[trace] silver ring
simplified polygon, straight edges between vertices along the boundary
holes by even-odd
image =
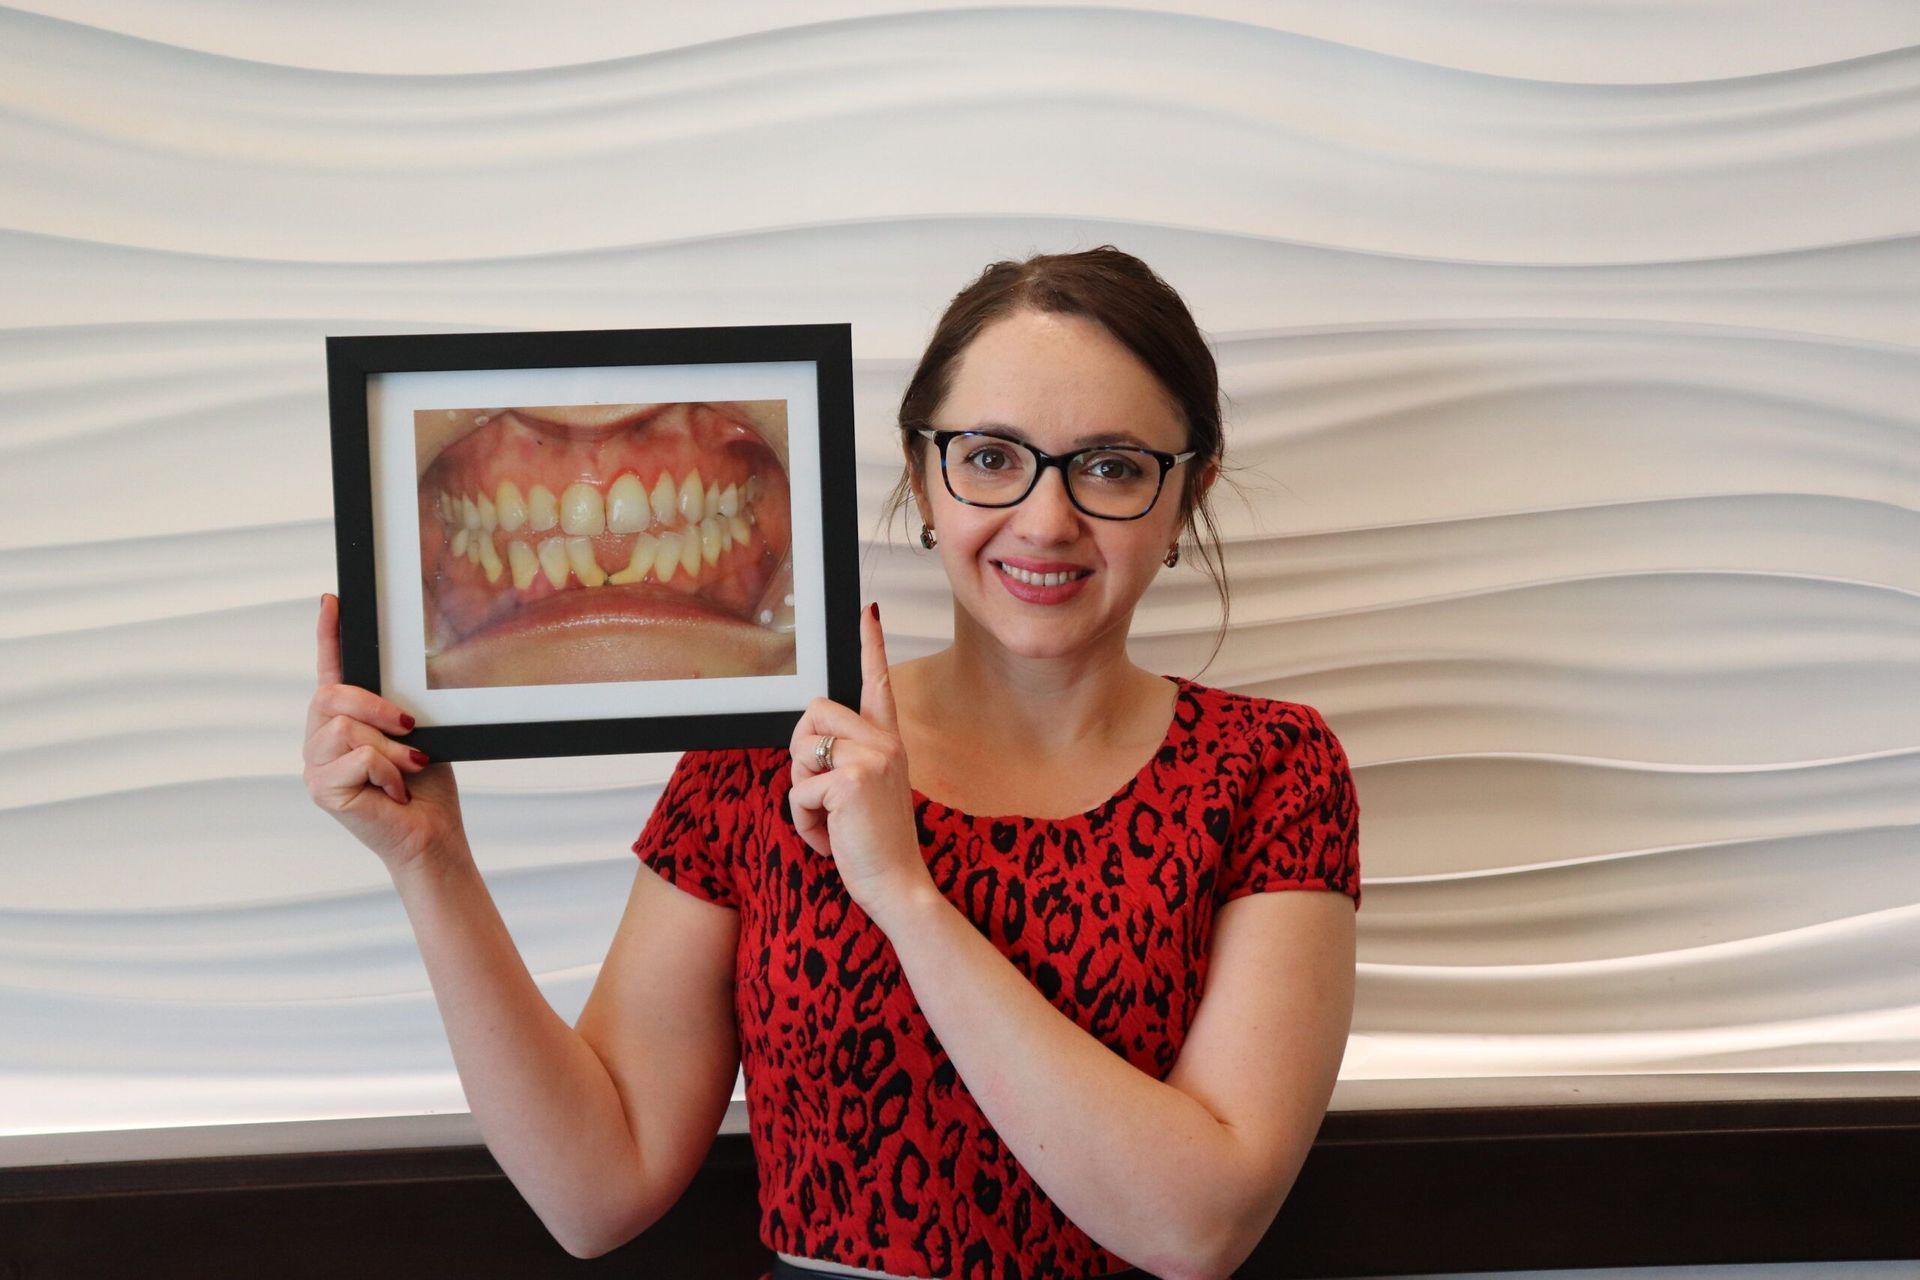
[[[821,735],[817,742],[814,754],[815,769],[819,772],[824,772],[833,770],[832,747],[835,740],[834,735]]]

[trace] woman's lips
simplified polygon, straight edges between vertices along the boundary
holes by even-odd
[[[1015,598],[1027,603],[1049,605],[1063,603],[1078,594],[1091,576],[1091,570],[1064,562],[1027,560],[1004,558],[991,561],[996,579]]]
[[[578,406],[536,409],[429,411],[419,414],[419,431],[452,442],[424,468],[419,499],[430,687],[668,678],[793,671],[790,596],[765,607],[790,551],[790,499],[784,466],[784,403],[756,402],[732,405]],[[765,438],[777,421],[780,452]]]

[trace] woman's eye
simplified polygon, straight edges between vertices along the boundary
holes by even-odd
[[[969,451],[966,460],[968,465],[984,470],[1003,470],[1007,463],[1006,451],[996,446],[982,446]]]
[[[1090,477],[1098,480],[1123,482],[1139,478],[1144,473],[1139,464],[1127,456],[1118,454],[1093,455],[1084,461],[1082,471]]]

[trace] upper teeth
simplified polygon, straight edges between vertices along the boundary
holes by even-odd
[[[589,481],[575,481],[557,495],[541,483],[522,488],[510,479],[501,481],[493,492],[459,495],[443,492],[435,496],[435,506],[445,524],[473,530],[517,532],[523,527],[545,533],[557,527],[572,536],[592,536],[602,532],[639,533],[654,525],[694,527],[714,513],[733,518],[760,495],[757,475],[745,487],[732,482],[723,488],[717,482],[704,479],[697,468],[681,480],[663,471],[649,490],[633,473],[624,473],[604,490]]]
[[[1030,585],[1053,586],[1060,585],[1084,575],[1085,571],[1070,571],[1050,573],[1033,573],[1009,564],[1001,564],[1001,570],[1014,579]]]

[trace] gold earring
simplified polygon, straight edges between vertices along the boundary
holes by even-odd
[[[928,525],[923,523],[919,538],[921,545],[927,549],[933,549],[937,543],[937,533]]]
[[[1178,543],[1172,546],[1163,562],[1165,566],[1171,568],[1177,566],[1180,554]]]

